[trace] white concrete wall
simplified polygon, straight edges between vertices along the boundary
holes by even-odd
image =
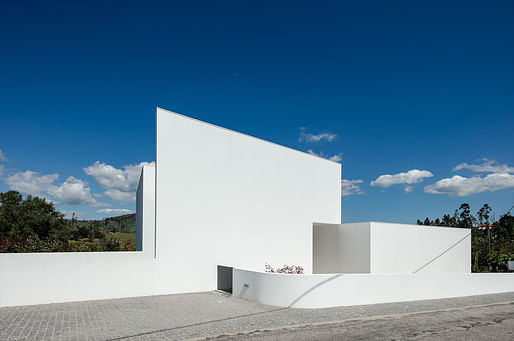
[[[158,109],[157,114],[157,168],[143,167],[137,195],[137,215],[138,249],[143,251],[127,252],[0,254],[0,306],[48,303],[81,300],[206,291],[216,289],[216,265],[223,264],[262,269],[266,261],[275,266],[284,263],[303,265],[309,273],[312,269],[312,225],[314,221],[340,223],[340,164],[219,127]]]
[[[450,274],[328,274],[300,275],[274,274],[244,270],[234,269],[234,279],[233,294],[238,297],[247,299],[264,304],[282,307],[311,308],[320,308],[406,301],[443,298],[496,293],[514,291],[514,274],[510,273]]]
[[[471,231],[467,229],[384,223],[366,222],[334,225],[328,224],[315,224],[313,235],[313,255],[314,273],[471,273]]]
[[[470,229],[413,225],[381,223],[371,222],[371,273],[471,273],[471,233]]]
[[[152,295],[154,280],[154,258],[146,257],[140,252],[104,252],[42,253],[0,254],[0,306],[5,306],[35,304],[113,298]]]
[[[328,224],[314,224],[313,229],[313,273],[369,273],[371,260],[370,257],[370,223],[353,223],[340,225]]]
[[[136,195],[136,250],[141,251],[146,255],[154,257],[155,255],[155,174],[155,167],[149,166],[143,166],[141,173]]]
[[[138,243],[142,243],[143,251],[127,252],[77,252],[5,254],[0,254],[0,306],[24,305],[111,298],[142,296],[155,294],[154,285],[159,277],[171,277],[170,273],[155,273],[154,246],[155,221],[154,217],[155,213],[154,203],[155,167],[145,166],[142,171],[137,196],[137,233],[143,232],[138,239]]]
[[[252,269],[263,269],[266,262],[276,266],[284,263],[302,265],[309,274],[312,270],[312,222],[340,223],[341,211],[341,195],[340,190],[341,168],[339,164],[298,151],[167,111],[158,108],[157,113],[156,197],[157,255],[158,265],[169,271],[173,270],[177,277],[172,280],[159,282],[161,292],[186,292],[203,291],[216,289],[216,264],[245,267]]]
[[[326,271],[419,272],[415,275],[278,275],[236,270],[234,276],[234,293],[267,304],[312,307],[369,303],[478,294],[513,290],[513,275],[497,274],[422,274],[422,272],[470,272],[470,256],[469,230],[373,223],[339,225],[335,228],[316,223],[313,232],[313,222],[339,224],[341,212],[340,178],[341,166],[336,163],[252,137],[162,110],[157,109],[157,167],[143,167],[137,198],[139,239],[138,246],[144,251],[128,252],[0,254],[0,306],[46,303],[108,298],[206,291],[216,289],[216,268],[217,264],[261,270],[266,262],[274,266],[286,263],[304,266],[306,273]]]

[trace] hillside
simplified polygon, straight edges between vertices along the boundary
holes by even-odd
[[[99,229],[111,232],[115,232],[136,233],[136,214],[128,214],[120,216],[105,218],[101,220],[75,220],[75,227],[87,227],[85,228],[94,227],[99,228]]]

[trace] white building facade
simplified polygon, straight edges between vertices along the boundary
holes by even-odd
[[[0,254],[0,306],[6,306],[147,295],[186,293],[224,289],[240,297],[278,306],[299,307],[321,307],[401,301],[514,291],[514,274],[470,274],[471,237],[468,229],[442,228],[369,222],[352,224],[341,224],[341,164],[158,108],[156,114],[156,167],[143,167],[137,193],[137,252],[125,252],[18,254]],[[266,262],[274,266],[285,264],[302,266],[305,270],[303,276],[263,273]]]

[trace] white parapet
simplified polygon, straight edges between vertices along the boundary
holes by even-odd
[[[238,297],[273,306],[303,308],[321,308],[382,303],[445,298],[497,293],[514,291],[514,274],[508,273],[450,274],[329,274],[297,275],[268,273],[237,269],[233,269],[233,294]]]

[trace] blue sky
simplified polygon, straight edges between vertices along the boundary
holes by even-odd
[[[498,217],[514,204],[514,1],[502,1],[279,2],[274,1],[158,2],[114,1],[53,2],[3,1],[0,5],[0,174],[0,192],[12,188],[50,198],[64,212],[78,212],[82,218],[99,218],[135,209],[133,193],[140,163],[155,160],[155,110],[157,106],[304,151],[343,159],[343,218],[345,222],[370,220],[413,223],[419,218],[441,216],[468,201],[474,213],[487,201]]]

